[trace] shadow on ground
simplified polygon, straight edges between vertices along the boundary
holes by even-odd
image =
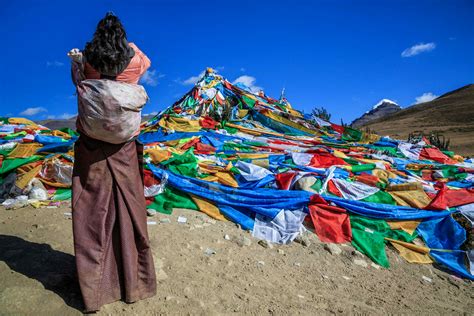
[[[76,273],[74,256],[63,252],[52,249],[50,245],[31,242],[15,236],[5,235],[0,235],[0,261],[4,262],[13,270],[35,280],[41,282],[45,289],[52,291],[62,298],[67,305],[82,312],[83,307],[80,290],[77,280]]]

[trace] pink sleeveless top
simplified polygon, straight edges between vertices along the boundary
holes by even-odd
[[[146,71],[150,67],[151,63],[148,57],[133,43],[129,43],[130,47],[134,48],[135,54],[129,64],[125,70],[117,76],[116,80],[132,84],[137,84],[140,78]],[[92,66],[86,63],[84,67],[84,74],[87,79],[100,79],[100,73],[95,70]]]

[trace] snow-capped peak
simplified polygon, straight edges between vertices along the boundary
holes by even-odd
[[[381,100],[375,105],[374,105],[372,109],[376,109],[377,108],[384,103],[390,103],[395,105],[399,105],[397,103],[391,100],[387,99],[383,99]]]

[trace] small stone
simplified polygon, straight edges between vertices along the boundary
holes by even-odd
[[[311,243],[308,237],[305,236],[300,234],[294,240],[295,242],[300,244],[304,247],[308,247]]]
[[[280,254],[284,255],[285,254],[284,250],[280,249],[279,249],[276,251]]]
[[[155,257],[154,259],[154,263],[156,270],[159,270],[163,268],[164,267],[164,263],[162,259],[158,258]]]
[[[257,264],[261,266],[264,266],[265,264],[265,262],[263,261],[258,261]]]
[[[333,243],[329,243],[324,245],[324,249],[333,255],[340,255],[342,252],[341,248],[337,246],[337,245]]]
[[[166,296],[165,299],[167,301],[169,301],[173,299],[175,297],[171,296]]]
[[[195,218],[200,220],[204,222],[206,219],[206,217],[204,215],[200,214],[199,214],[195,216]]]
[[[450,283],[458,288],[460,288],[460,284],[462,281],[463,280],[453,275],[451,275],[448,279],[449,283]]]
[[[302,299],[306,298],[302,295],[298,294],[297,296],[301,299]]]
[[[178,223],[182,223],[183,224],[187,222],[187,218],[182,216],[179,216],[177,220]]]
[[[160,223],[171,223],[171,220],[168,218],[161,218],[160,221]]]
[[[380,266],[374,263],[371,263],[371,267],[372,267],[378,270],[380,269]]]
[[[361,259],[354,259],[353,262],[355,265],[358,265],[362,267],[366,268],[368,265],[366,261]]]
[[[236,238],[236,242],[240,247],[249,246],[251,245],[251,240],[248,238],[243,236]]]
[[[195,224],[193,227],[197,229],[203,228],[203,225]]]
[[[424,276],[422,276],[422,280],[429,283],[432,283],[432,279],[428,277]]]
[[[147,209],[147,215],[150,216],[155,216],[157,212],[155,211],[157,210],[151,209]]]
[[[205,222],[209,224],[216,224],[216,220],[212,219],[206,219],[206,221]]]
[[[296,263],[295,261],[294,266],[300,267],[301,265],[301,263],[297,262]]]
[[[211,248],[207,248],[204,253],[206,254],[204,255],[210,256],[216,254],[216,251],[215,250]]]
[[[351,256],[361,258],[365,258],[365,256],[360,252],[356,250],[352,250],[351,252]]]
[[[161,269],[156,272],[156,280],[159,281],[163,281],[167,279],[168,277],[168,276],[164,270]]]
[[[258,244],[263,247],[265,248],[269,248],[272,249],[273,247],[273,245],[269,242],[266,240],[259,240]]]
[[[191,296],[192,295],[192,291],[190,287],[185,287],[183,291],[184,294],[188,296]]]
[[[230,236],[227,234],[225,234],[224,237],[225,240],[230,240]]]
[[[351,278],[346,276],[342,276],[342,278],[344,278],[346,280],[350,280]]]

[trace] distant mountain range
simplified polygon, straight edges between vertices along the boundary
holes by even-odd
[[[75,130],[76,128],[75,123],[76,125],[76,117],[72,117],[74,118],[66,119],[48,119],[44,120],[36,121],[36,123],[44,126],[47,127],[52,130],[55,130],[63,128],[69,128]]]
[[[358,128],[365,125],[370,122],[387,116],[395,113],[403,109],[396,103],[388,99],[383,99],[379,102],[373,106],[373,108],[365,113],[360,117],[354,120],[351,124],[352,127]]]
[[[47,127],[52,130],[64,128],[69,128],[75,130],[76,128],[76,116],[69,119],[50,119],[42,120],[35,122],[37,123],[46,127]],[[154,117],[154,115],[146,115],[142,116],[142,122],[146,121]]]
[[[469,84],[453,91],[446,93],[431,101],[414,105],[374,119],[361,124],[356,120],[352,123],[357,123],[357,127],[361,129],[368,127],[380,135],[388,135],[403,139],[407,137],[410,132],[417,131],[423,131],[426,133],[436,130],[452,140],[450,149],[460,154],[474,156],[474,84]],[[360,119],[362,119],[373,111],[378,113],[380,106],[363,115]]]

